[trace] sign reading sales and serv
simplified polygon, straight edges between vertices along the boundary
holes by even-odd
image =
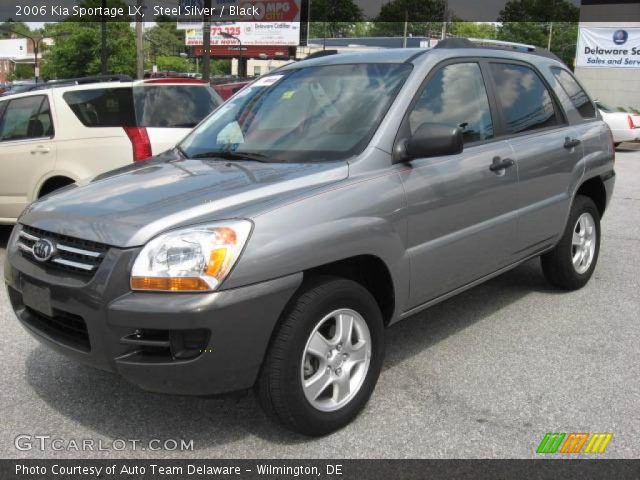
[[[239,39],[243,46],[259,45],[282,46],[297,46],[304,42],[301,26],[307,21],[303,6],[308,6],[308,0],[212,0],[211,29],[211,46],[239,44],[237,40],[222,36],[223,32]],[[193,14],[201,11],[198,7],[202,0],[181,0],[180,5],[178,28],[185,30],[185,44],[191,46],[199,46],[203,44],[203,28],[202,15]]]
[[[580,26],[579,31],[576,62],[576,67],[625,68],[640,68],[640,28],[618,28],[586,27]]]

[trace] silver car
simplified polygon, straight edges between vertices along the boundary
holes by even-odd
[[[546,51],[523,52],[511,45],[480,47],[466,40],[443,41],[434,49],[404,49],[328,56],[292,64],[258,79],[212,113],[175,150],[60,191],[37,201],[23,213],[8,245],[5,277],[12,306],[25,329],[46,345],[74,359],[113,372],[148,391],[202,396],[253,387],[266,411],[288,428],[310,435],[323,435],[345,426],[363,409],[375,386],[383,362],[385,328],[539,255],[548,281],[564,290],[579,289],[592,277],[599,253],[601,221],[614,187],[614,149],[611,134],[590,99],[566,67]]]

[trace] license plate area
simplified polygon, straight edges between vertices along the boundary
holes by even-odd
[[[22,285],[22,292],[24,305],[40,313],[49,317],[53,317],[53,313],[51,305],[51,300],[50,289],[47,287],[39,286],[23,280]]]

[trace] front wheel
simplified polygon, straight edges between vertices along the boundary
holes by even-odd
[[[600,213],[592,200],[585,196],[577,195],[574,201],[563,236],[555,248],[541,257],[541,261],[544,273],[548,281],[557,287],[568,290],[575,290],[581,288],[588,282],[592,275],[598,259],[600,243]]]
[[[257,396],[265,411],[289,429],[308,435],[324,435],[343,427],[356,417],[368,400],[374,388],[381,369],[384,352],[383,323],[381,312],[374,298],[363,286],[350,280],[333,277],[319,277],[306,285],[293,299],[273,340],[256,386]]]

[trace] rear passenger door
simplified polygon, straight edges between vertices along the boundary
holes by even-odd
[[[519,215],[518,224],[518,236],[515,252],[516,259],[531,255],[553,244],[564,227],[565,214],[571,200],[569,186],[574,170],[579,169],[582,150],[575,128],[569,127],[555,95],[542,75],[531,65],[514,61],[490,60],[489,69],[494,85],[501,121],[501,128],[513,151],[513,157],[517,164],[520,179],[519,192],[516,202]]]
[[[490,169],[495,162],[510,159],[511,149],[507,142],[496,139],[495,108],[492,104],[491,92],[486,87],[480,62],[472,60],[460,60],[436,68],[429,76],[410,109],[401,127],[399,138],[409,138],[423,122],[439,123],[462,127],[465,148],[461,154],[430,158],[418,158],[406,163],[400,172],[406,193],[408,205],[408,243],[411,265],[410,307],[417,306],[500,269],[510,261],[516,236],[516,219],[512,212],[517,196],[518,171],[515,165],[494,171]]]
[[[563,229],[571,197],[570,185],[572,177],[580,176],[582,149],[576,130],[568,125],[555,95],[542,75],[531,65],[514,61],[490,60],[489,67],[495,90],[501,124],[501,129],[512,149],[512,155],[517,164],[519,176],[519,192],[515,200],[519,215],[518,224],[518,235],[515,252],[517,258],[523,258],[553,244]]]
[[[0,120],[0,187],[0,217],[9,220],[16,219],[27,205],[34,200],[42,179],[54,169],[56,156],[53,118],[51,114],[48,95],[32,95],[6,101],[6,106]]]

